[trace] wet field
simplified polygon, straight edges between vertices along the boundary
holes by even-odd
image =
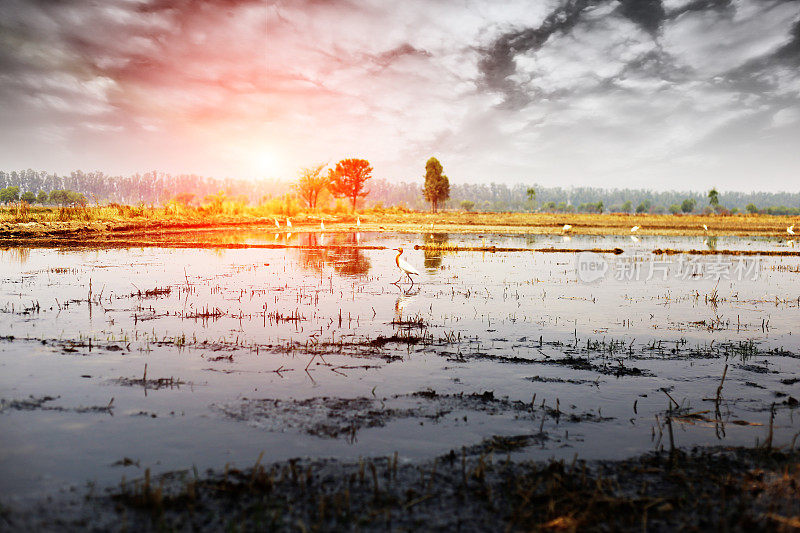
[[[299,457],[351,460],[397,455],[403,465],[510,436],[518,440],[508,454],[515,459],[623,459],[654,450],[709,445],[796,445],[800,391],[800,259],[795,256],[651,254],[652,249],[775,252],[794,250],[782,239],[678,237],[627,237],[340,233],[286,233],[242,232],[172,236],[173,242],[244,243],[257,246],[245,249],[160,247],[100,249],[5,249],[0,256],[0,497],[8,505],[73,487],[106,487],[151,472],[247,466]],[[403,257],[421,272],[415,283],[391,284],[401,276],[394,263],[398,245],[405,249]],[[620,249],[616,254],[557,252],[561,249]],[[460,247],[485,248],[515,248],[509,252],[456,251]],[[552,248],[550,254],[526,250]]]

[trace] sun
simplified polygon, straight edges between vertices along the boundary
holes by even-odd
[[[260,150],[253,156],[253,166],[256,171],[266,177],[271,177],[276,174],[279,166],[277,159],[273,152],[266,150]]]

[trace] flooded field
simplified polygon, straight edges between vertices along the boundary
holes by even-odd
[[[177,236],[163,246],[107,249],[5,249],[0,257],[0,497],[10,504],[73,486],[107,487],[144,473],[254,465],[261,453],[265,463],[298,457],[347,459],[397,455],[403,464],[513,436],[517,443],[509,452],[514,458],[621,459],[653,450],[720,444],[794,446],[800,426],[797,409],[800,390],[800,257],[739,255],[735,251],[793,251],[783,239],[475,235],[413,234],[220,232]],[[413,283],[392,284],[400,277],[393,248],[404,247],[404,257],[422,273]],[[201,241],[212,244],[247,243],[254,248],[175,248],[169,244]],[[654,249],[732,251],[712,256],[651,254]],[[561,249],[619,249],[616,254],[557,252]],[[517,248],[507,252],[454,251],[456,247]],[[553,248],[551,254],[524,249]]]

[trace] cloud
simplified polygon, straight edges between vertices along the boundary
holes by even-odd
[[[775,162],[775,179],[795,174],[794,159],[769,144],[770,131],[800,141],[796,117],[800,95],[800,1],[736,0],[565,0],[493,2],[486,0],[411,0],[390,6],[381,0],[349,1],[218,0],[213,2],[113,0],[101,3],[8,0],[0,4],[0,119],[10,125],[3,134],[0,155],[19,166],[109,166],[112,172],[154,168],[209,174],[257,175],[264,150],[275,153],[273,175],[291,177],[297,167],[347,156],[369,157],[378,174],[391,178],[415,179],[428,156],[438,154],[453,180],[487,181],[537,178],[541,183],[624,184],[649,178],[658,187],[692,185],[712,172],[730,176],[731,161],[742,167],[742,158],[769,152]],[[733,148],[749,140],[749,156]]]

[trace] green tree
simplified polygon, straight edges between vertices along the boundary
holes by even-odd
[[[7,204],[19,200],[20,190],[19,186],[11,186],[0,190],[0,202]]]
[[[632,202],[630,200],[626,200],[622,205],[621,211],[629,213],[633,210]]]
[[[533,187],[528,187],[526,191],[527,201],[529,205],[530,210],[533,211],[535,210],[536,194],[536,189]]]
[[[708,197],[709,203],[712,207],[715,207],[719,205],[719,194],[716,188],[712,188],[708,193]]]
[[[748,214],[754,214],[758,213],[758,209],[756,205],[752,203],[748,203],[745,208]]]
[[[650,200],[645,200],[639,204],[636,209],[636,213],[638,214],[645,213],[649,212],[651,205],[651,204]]]
[[[695,208],[696,204],[696,200],[692,198],[686,198],[688,199],[684,199],[681,205],[681,209],[683,213],[691,213]]]
[[[31,191],[25,191],[20,197],[21,200],[29,204],[31,204],[35,202],[37,197],[35,193]]]
[[[669,208],[669,212],[674,215],[675,215],[681,212],[681,206],[677,204],[671,204]]]
[[[333,195],[350,199],[353,211],[355,211],[358,198],[366,197],[370,192],[364,189],[367,180],[371,179],[373,169],[367,160],[361,159],[350,158],[339,161],[334,168],[329,171],[329,178],[330,182],[328,186]]]
[[[468,212],[472,212],[475,206],[475,201],[465,200],[460,203],[462,209],[463,209]]]
[[[48,198],[49,196],[47,192],[43,190],[40,190],[37,196],[37,200],[39,204],[44,204],[48,202]]]
[[[439,204],[445,201],[449,198],[450,190],[449,178],[443,174],[443,168],[441,164],[435,157],[431,157],[426,163],[426,168],[424,188],[423,192],[425,200],[431,203],[432,211],[435,213]]]

